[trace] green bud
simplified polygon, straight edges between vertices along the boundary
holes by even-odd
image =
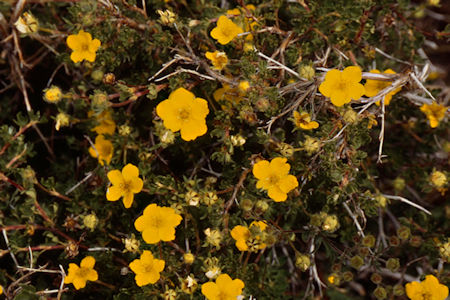
[[[402,240],[407,240],[411,236],[411,232],[409,228],[405,226],[401,226],[397,231],[397,236]]]
[[[386,263],[386,266],[390,271],[395,272],[400,268],[400,264],[399,259],[395,258],[389,258]]]
[[[363,247],[361,249],[360,247],[358,251],[359,255],[361,255],[363,257],[365,257],[369,255],[369,248]]]
[[[251,211],[253,207],[253,203],[252,200],[248,199],[243,199],[240,204],[241,209],[245,211]]]
[[[364,260],[361,256],[357,255],[353,257],[352,257],[350,261],[350,264],[353,268],[358,269],[363,266],[364,262]]]
[[[157,98],[158,94],[158,89],[156,85],[152,83],[153,84],[149,84],[147,88],[148,89],[148,93],[146,97],[151,100],[153,100]]]
[[[373,283],[378,285],[379,284],[380,284],[382,280],[382,276],[381,275],[377,273],[373,273],[370,278],[370,279]]]
[[[368,235],[364,237],[362,241],[363,246],[371,248],[375,245],[376,240],[374,236],[372,235]]]
[[[305,254],[298,254],[295,261],[295,265],[302,271],[304,272],[305,271],[310,267],[311,263],[309,256]]]
[[[403,286],[399,284],[393,286],[393,294],[396,296],[400,296],[404,295],[405,291]]]
[[[98,69],[96,70],[95,70],[91,73],[91,77],[94,81],[98,82],[102,81],[104,74],[104,72],[102,70]]]
[[[399,246],[400,245],[400,241],[398,237],[396,236],[392,236],[389,238],[389,242],[390,246],[395,247]]]
[[[399,177],[397,177],[393,182],[394,189],[397,191],[401,191],[405,188],[406,184],[405,180],[403,178]]]
[[[269,205],[266,201],[262,200],[258,200],[255,205],[255,212],[258,214],[262,214],[267,211],[268,207],[269,209]]]
[[[423,241],[421,237],[416,235],[412,235],[414,236],[411,236],[411,238],[409,242],[411,246],[416,247],[420,247]]]
[[[386,291],[383,287],[379,286],[374,290],[373,295],[378,299],[386,299],[387,295]]]
[[[347,271],[343,273],[342,276],[344,280],[344,281],[349,282],[353,280],[354,278],[354,276],[352,272],[348,271]]]

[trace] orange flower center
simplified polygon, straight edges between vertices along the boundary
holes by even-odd
[[[76,277],[84,278],[88,276],[87,275],[90,270],[89,268],[82,267],[80,268],[79,268],[76,274]]]
[[[183,109],[180,109],[178,113],[178,117],[180,120],[184,120],[188,119],[190,115],[189,111],[185,110],[187,109],[181,108]]]
[[[89,45],[87,44],[82,44],[81,48],[83,52],[84,51],[88,51],[89,49]]]
[[[278,183],[279,179],[280,178],[276,175],[270,175],[267,180],[268,180],[268,182],[272,185],[276,185]]]
[[[432,299],[432,295],[428,292],[423,292],[422,295],[422,300],[430,300]]]
[[[142,267],[144,267],[144,271],[145,273],[149,273],[153,271],[153,264],[151,263],[147,263],[149,264],[146,264]]]
[[[123,182],[119,184],[119,188],[125,191],[125,192],[129,192],[130,188],[130,184],[131,186],[130,182],[124,181]]]

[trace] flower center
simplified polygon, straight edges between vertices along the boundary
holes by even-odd
[[[280,178],[276,175],[270,175],[267,180],[268,180],[269,184],[274,185],[278,183],[279,179]]]
[[[153,270],[153,264],[151,263],[147,264],[146,265],[145,263],[144,268],[145,273],[151,273]]]
[[[81,48],[83,52],[84,51],[88,51],[89,49],[89,45],[87,44],[82,44]]]
[[[183,108],[179,110],[178,115],[178,119],[183,120],[185,120],[189,118],[190,114],[190,112],[186,109]]]
[[[432,299],[432,295],[428,292],[423,292],[422,295],[422,300],[430,300]]]
[[[87,275],[90,269],[88,268],[83,267],[79,268],[79,269],[76,274],[76,278],[77,277],[85,278]]]
[[[126,192],[128,192],[130,189],[130,182],[127,182],[125,181],[119,184],[119,188]]]

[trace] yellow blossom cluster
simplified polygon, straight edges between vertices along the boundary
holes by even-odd
[[[429,299],[438,300],[445,300],[449,294],[449,290],[447,286],[440,284],[438,280],[435,276],[431,275],[427,275],[424,281],[420,282],[414,281],[406,284],[405,288],[407,296],[412,300],[431,300]]]

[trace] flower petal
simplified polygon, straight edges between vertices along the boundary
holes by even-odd
[[[208,299],[218,299],[219,295],[220,292],[216,283],[212,282],[208,282],[204,284],[201,287],[202,294]]]
[[[262,160],[254,164],[252,171],[253,175],[258,179],[263,179],[269,176],[270,174],[270,170],[269,165],[270,165],[269,161],[265,160]]]
[[[287,193],[289,192],[298,186],[298,182],[296,177],[292,175],[288,175],[286,176],[281,178],[279,183],[279,187],[281,191]]]
[[[107,176],[110,181],[113,185],[118,186],[124,183],[124,180],[122,174],[119,170],[112,170],[107,173]]]
[[[94,268],[95,262],[96,262],[94,257],[90,256],[87,256],[81,261],[80,266],[82,268],[87,268],[91,269]]]
[[[268,191],[268,196],[276,202],[281,202],[286,201],[287,197],[287,194],[283,192],[280,188],[276,186],[272,186]]]
[[[350,67],[346,67],[342,72],[342,77],[349,81],[356,82],[360,82],[362,79],[362,71],[360,67],[358,66],[348,66]]]
[[[160,238],[160,234],[158,230],[154,228],[147,228],[142,232],[142,236],[145,242],[149,244],[155,244],[159,242],[163,238]],[[167,240],[170,241],[171,239]]]
[[[139,169],[135,166],[132,164],[127,164],[122,170],[122,175],[125,181],[130,181],[134,179],[139,176]]]
[[[123,203],[125,208],[130,208],[133,202],[134,198],[134,194],[130,192],[128,193],[126,193],[123,198]]]
[[[108,201],[116,201],[121,197],[123,196],[123,189],[118,186],[113,186],[115,185],[111,186],[107,189],[106,197]]]
[[[132,179],[130,183],[130,188],[133,193],[137,193],[141,192],[141,191],[143,187],[143,180],[138,177],[133,179]]]

